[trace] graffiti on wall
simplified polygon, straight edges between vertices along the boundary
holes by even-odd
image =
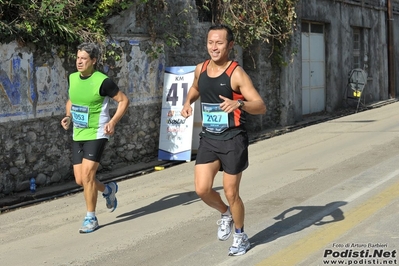
[[[118,85],[128,96],[132,105],[138,105],[150,103],[154,103],[162,101],[163,83],[163,78],[165,63],[165,58],[163,54],[159,54],[157,59],[151,59],[146,52],[140,47],[140,43],[147,42],[149,41],[147,39],[137,38],[119,38],[118,41],[114,41],[114,44],[118,46],[128,47],[129,48],[124,50],[128,53],[122,56],[123,60],[118,61],[118,67],[120,67],[120,71],[117,75],[119,79]]]
[[[45,64],[41,66],[35,66],[32,53],[19,51],[16,43],[9,44],[0,46],[0,122],[50,116],[63,113],[66,99],[66,92],[67,82],[65,78],[65,72],[61,65],[60,61],[55,60],[52,66]]]
[[[68,88],[67,73],[62,64],[62,60],[54,56],[51,63],[45,62],[39,66],[36,64],[32,53],[21,50],[16,43],[5,44],[0,45],[0,123],[5,122],[26,119],[52,116],[53,115],[61,115],[65,113],[65,106],[68,96],[67,92]],[[162,101],[162,96],[164,65],[165,57],[161,53],[157,59],[150,59],[145,51],[140,48],[141,39],[122,39],[119,41],[115,41],[115,45],[127,45],[126,54],[121,56],[121,60],[116,62],[119,73],[113,73],[117,76],[120,89],[126,93],[130,100],[132,105],[138,105],[150,103],[154,103]],[[110,69],[104,69],[107,75]]]

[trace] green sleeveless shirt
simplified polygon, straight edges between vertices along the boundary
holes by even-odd
[[[73,124],[73,141],[84,141],[105,138],[109,139],[109,136],[104,133],[105,124],[109,122],[110,118],[109,113],[109,96],[100,96],[100,88],[103,82],[107,77],[106,75],[96,70],[89,78],[82,79],[79,72],[72,73],[69,78],[69,97],[72,104],[71,113]]]

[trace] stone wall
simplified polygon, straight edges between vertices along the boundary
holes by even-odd
[[[57,183],[73,180],[71,157],[72,129],[64,131],[59,122],[65,116],[65,105],[67,98],[67,78],[74,66],[64,67],[66,63],[54,55],[43,55],[39,58],[35,57],[35,52],[27,47],[21,48],[15,43],[0,45],[0,89],[0,157],[0,197],[29,189],[29,177],[36,177],[38,188]],[[162,45],[162,43],[154,43],[144,37],[125,36],[116,38],[111,44],[122,59],[111,64],[104,64],[102,71],[109,75],[118,85],[131,101],[128,112],[117,125],[115,135],[110,139],[101,161],[100,171],[105,171],[125,165],[152,160],[156,159],[158,146],[164,66],[165,66],[164,55],[160,54],[157,59],[150,58],[145,52],[147,45]],[[114,102],[111,106],[111,116],[115,109],[116,105]]]

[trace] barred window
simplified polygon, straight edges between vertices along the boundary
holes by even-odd
[[[360,54],[361,56],[361,48],[360,33],[360,29],[358,28],[353,28],[353,48],[352,52],[353,58],[353,68],[362,68],[361,63]]]
[[[351,29],[353,30],[352,35],[353,40],[352,41],[353,44],[352,49],[352,67],[355,68],[359,68],[364,70],[368,73],[370,73],[370,53],[369,49],[370,45],[369,46],[370,40],[370,33],[368,28],[354,27]]]

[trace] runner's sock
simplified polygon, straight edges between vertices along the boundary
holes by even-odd
[[[95,212],[87,212],[86,216],[89,217],[95,217]]]
[[[222,215],[229,216],[231,216],[230,208],[228,205],[228,208],[226,212],[224,213],[222,213]]]
[[[244,231],[244,225],[243,227],[239,229],[235,228],[235,233],[243,233]]]

